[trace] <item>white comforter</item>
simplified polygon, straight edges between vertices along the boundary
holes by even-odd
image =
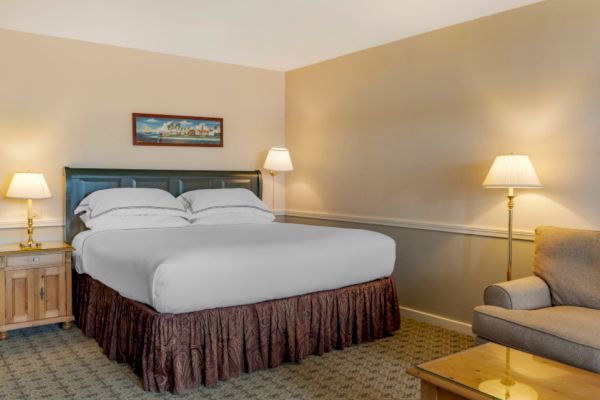
[[[196,226],[173,228],[118,230],[96,232],[83,231],[74,238],[76,270],[87,274],[119,292],[122,296],[150,305],[161,313],[181,313],[221,307],[248,304],[347,286],[391,275],[395,259],[395,242],[387,236],[371,231],[279,223],[251,224]]]

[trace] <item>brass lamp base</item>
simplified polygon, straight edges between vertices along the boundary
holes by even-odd
[[[33,237],[34,231],[33,217],[32,204],[32,200],[28,198],[28,211],[27,230],[28,238],[27,242],[20,243],[21,249],[36,249],[42,247],[42,243],[34,241]]]
[[[21,249],[37,249],[42,247],[42,243],[40,242],[21,242],[20,245]]]

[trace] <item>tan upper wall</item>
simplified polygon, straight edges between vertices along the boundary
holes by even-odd
[[[286,73],[286,141],[294,160],[296,171],[287,175],[287,209],[292,210],[400,218],[459,224],[505,227],[504,191],[481,188],[481,184],[494,157],[504,153],[524,153],[530,156],[545,187],[538,191],[519,191],[516,209],[516,228],[528,229],[543,224],[600,228],[598,168],[600,155],[600,0],[549,0],[544,2],[385,45]]]
[[[284,73],[82,42],[0,30],[0,142],[0,222],[25,218],[24,202],[2,198],[12,173],[17,170],[34,170],[44,172],[55,198],[35,202],[35,207],[43,219],[61,219],[63,206],[62,168],[66,166],[120,168],[199,169],[256,169],[261,167],[268,147],[284,144]],[[131,135],[131,112],[224,117],[224,148],[197,148],[133,146]],[[271,199],[270,179],[265,179],[264,199]],[[2,231],[0,241],[15,241],[14,236]],[[283,204],[283,191],[279,190],[279,205]]]

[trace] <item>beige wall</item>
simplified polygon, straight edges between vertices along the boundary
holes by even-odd
[[[600,228],[598,169],[600,154],[600,2],[595,0],[548,0],[541,3],[381,46],[286,73],[286,141],[294,160],[296,171],[287,175],[287,209],[301,214],[327,216],[434,227],[446,226],[475,231],[472,227],[506,228],[505,201],[501,190],[482,189],[481,184],[495,155],[512,152],[529,154],[545,187],[538,191],[518,191],[515,228],[529,232],[537,225],[551,224],[564,226]],[[350,225],[385,231],[397,240],[398,260],[396,273],[402,305],[469,322],[472,306],[480,302],[484,285],[504,279],[506,242],[502,239],[369,225]],[[532,242],[517,241],[515,245],[517,277],[528,273],[533,252]],[[331,220],[332,225],[349,225]]]
[[[530,230],[541,224],[600,228],[600,188],[597,171],[600,159],[600,45],[600,0],[549,0],[544,2],[385,45],[286,73],[286,142],[293,155],[296,169],[287,180],[288,209],[306,211],[394,218],[489,227],[505,227],[504,191],[481,188],[481,184],[496,154],[515,152],[529,154],[545,187],[540,191],[518,191],[515,228]]]
[[[261,167],[268,147],[284,144],[284,73],[82,42],[0,30],[0,189],[4,194],[13,171],[34,170],[44,172],[55,198],[34,202],[42,222],[49,220],[62,221],[63,197],[62,168],[67,165],[81,167],[185,169],[256,169]],[[132,146],[131,141],[131,112],[139,112],[224,117],[224,148],[196,148]],[[25,203],[2,197],[0,201],[0,227],[9,226],[25,217]],[[23,230],[0,229],[0,242],[12,242],[23,237]],[[40,239],[61,239],[61,228],[46,228],[39,231]],[[268,202],[271,198],[271,180],[265,179],[264,197]],[[278,206],[283,205],[283,190],[279,190]]]

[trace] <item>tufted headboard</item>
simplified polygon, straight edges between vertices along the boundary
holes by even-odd
[[[71,243],[74,236],[85,228],[79,217],[73,214],[74,210],[82,199],[92,192],[102,189],[124,187],[159,188],[168,191],[175,196],[191,190],[201,189],[228,188],[246,188],[252,191],[260,198],[262,197],[262,179],[260,171],[208,171],[174,170],[117,169],[94,169],[65,167],[66,190],[65,225],[64,235],[66,243]]]

